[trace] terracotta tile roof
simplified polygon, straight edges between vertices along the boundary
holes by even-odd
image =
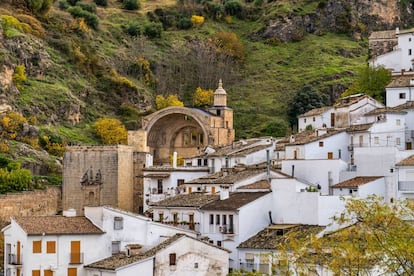
[[[240,180],[246,179],[263,173],[267,171],[266,166],[257,165],[259,166],[248,167],[246,166],[236,166],[232,168],[224,169],[217,173],[212,174],[192,180],[185,182],[185,184],[233,184]]]
[[[373,124],[374,123],[370,123],[366,124],[363,124],[350,126],[346,131],[349,132],[355,132],[366,131],[370,129]]]
[[[408,101],[400,105],[393,107],[394,110],[401,110],[414,109],[414,101]]]
[[[116,270],[124,266],[139,262],[148,258],[153,257],[160,251],[166,248],[173,243],[178,240],[184,237],[199,241],[210,246],[229,252],[232,252],[226,249],[191,237],[184,234],[177,233],[170,238],[162,242],[156,246],[142,253],[128,257],[124,253],[117,254],[107,258],[88,265],[84,266],[86,268],[99,269],[112,270]]]
[[[391,81],[386,87],[386,88],[403,87],[407,87],[414,86],[410,84],[410,80],[413,79],[414,79],[414,75],[412,74],[406,74],[402,75],[398,75],[392,76],[392,80]]]
[[[35,217],[19,217],[13,218],[20,227],[29,235],[41,235],[44,233],[47,235],[67,235],[90,234],[103,234],[104,232],[96,226],[88,219],[82,216],[73,217],[57,216],[37,216]]]
[[[380,178],[382,178],[382,176],[360,176],[335,184],[336,185],[331,185],[332,188],[339,188],[354,187],[358,187],[364,185],[368,183],[376,180]]]
[[[398,110],[394,108],[388,107],[384,107],[382,108],[378,108],[373,110],[369,112],[364,114],[364,116],[370,116],[383,114],[388,113],[388,114],[392,113],[397,114],[405,114],[407,113],[401,110]]]
[[[288,239],[286,233],[297,232],[301,237],[305,237],[310,234],[316,234],[322,231],[325,227],[322,226],[312,225],[278,224],[280,225],[271,225],[262,230],[252,237],[241,243],[239,245],[237,248],[252,249],[264,249],[271,250],[278,249],[278,245],[285,243]]]
[[[252,139],[236,142],[230,145],[218,147],[214,148],[216,151],[207,155],[210,157],[231,156],[236,156],[246,154],[264,149],[268,147],[271,147],[272,144],[270,142],[266,144],[265,145],[261,144],[254,146],[255,143],[258,143],[264,140],[266,138],[261,138],[263,139]]]
[[[327,133],[325,134],[319,135],[317,136],[315,130],[307,130],[300,132],[295,135],[294,136],[294,141],[287,144],[284,146],[295,145],[300,145],[309,143],[323,139],[335,135],[344,131],[346,130],[344,129],[336,129],[330,128],[332,129],[327,129]]]
[[[222,200],[219,199],[203,206],[199,209],[203,210],[207,210],[230,211],[235,211],[241,207],[261,197],[266,195],[271,192],[238,192],[234,193],[230,193],[230,194],[229,198]]]
[[[389,30],[385,31],[376,31],[371,33],[369,37],[369,40],[380,39],[397,39],[396,36],[396,31],[394,30]]]
[[[404,159],[396,164],[396,166],[414,166],[414,155],[409,156],[408,158]]]
[[[322,107],[313,109],[305,113],[298,116],[298,118],[313,116],[316,116],[322,114],[327,111],[333,108],[334,107],[328,106],[326,107]]]
[[[195,193],[185,194],[181,194],[156,202],[150,204],[151,206],[168,207],[192,207],[199,208],[209,203],[219,199],[219,195],[213,195],[204,193],[200,193],[194,192]]]
[[[239,189],[270,189],[270,184],[268,180],[260,180],[254,183],[239,187]]]
[[[409,28],[411,29],[399,30],[399,34],[414,33],[414,28]]]
[[[370,97],[364,94],[355,94],[353,95],[352,95],[339,99],[339,102],[334,105],[335,108],[337,108],[349,106],[365,98],[366,98]]]

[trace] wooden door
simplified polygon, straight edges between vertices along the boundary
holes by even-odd
[[[68,268],[68,272],[67,275],[70,276],[77,276],[77,268]]]
[[[192,187],[189,187],[188,189],[188,193],[192,193]]]
[[[215,192],[215,186],[212,186],[211,193],[214,194],[215,194],[216,190]]]
[[[406,145],[406,150],[411,150],[412,148],[412,143],[411,142],[407,142]]]
[[[51,270],[44,270],[44,276],[53,276],[53,271]]]
[[[16,276],[20,276],[20,269],[18,268],[16,268]]]
[[[332,152],[328,152],[328,159],[333,159],[333,153]]]
[[[80,241],[71,241],[71,263],[76,264],[82,263],[81,262],[80,245]]]
[[[40,276],[40,270],[32,270],[32,276]]]

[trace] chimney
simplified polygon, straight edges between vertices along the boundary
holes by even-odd
[[[221,188],[220,193],[220,200],[224,200],[229,198],[229,185],[221,185],[220,188]]]
[[[173,168],[176,168],[177,166],[177,152],[174,152],[173,155]]]
[[[129,244],[125,246],[126,250],[126,256],[129,257],[141,254],[142,252],[142,245],[138,244]]]
[[[72,208],[70,208],[70,209],[63,211],[63,216],[66,217],[76,217],[76,210]]]

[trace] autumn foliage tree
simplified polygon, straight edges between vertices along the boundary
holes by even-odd
[[[164,96],[160,95],[159,94],[156,98],[156,106],[157,110],[158,110],[171,106],[184,106],[183,102],[179,100],[177,95],[169,95],[169,96],[165,98]]]
[[[218,51],[222,51],[226,53],[226,54],[235,58],[239,60],[239,61],[243,61],[245,57],[245,52],[244,47],[240,41],[239,41],[237,36],[235,33],[229,32],[219,32],[211,36],[211,40],[216,47],[217,47]]]
[[[405,202],[399,202],[387,204],[380,198],[376,196],[371,196],[365,199],[352,198],[347,200],[345,210],[338,216],[334,218],[334,222],[341,228],[337,231],[326,233],[321,237],[314,236],[298,238],[294,235],[289,236],[288,242],[281,247],[282,257],[290,263],[289,271],[299,271],[307,275],[314,275],[316,266],[320,265],[332,271],[334,275],[378,275],[372,274],[373,270],[380,271],[382,275],[413,275],[414,271],[414,227],[412,223],[414,212]]]
[[[113,118],[102,118],[97,121],[94,125],[94,129],[97,135],[100,139],[103,144],[115,145],[118,144],[127,144],[127,131],[125,127],[122,122],[117,119]]]
[[[211,105],[214,93],[213,90],[203,90],[202,88],[198,87],[197,88],[194,94],[193,95],[193,105],[196,107],[206,107]]]

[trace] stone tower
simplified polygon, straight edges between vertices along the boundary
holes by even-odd
[[[227,94],[225,90],[223,89],[222,85],[222,81],[220,78],[219,82],[218,87],[215,91],[214,96],[214,104],[213,102],[214,107],[223,107],[227,106]]]

